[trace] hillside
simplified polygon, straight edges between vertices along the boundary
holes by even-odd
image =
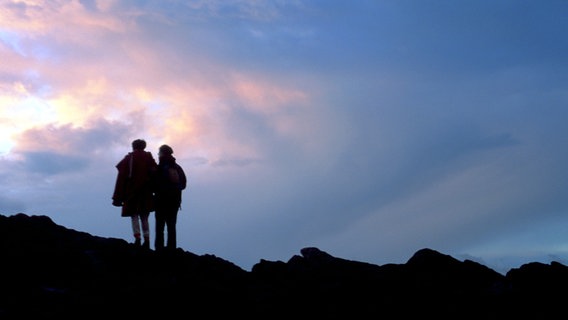
[[[316,248],[305,248],[286,262],[261,260],[249,272],[215,255],[196,255],[179,248],[172,252],[145,251],[121,239],[99,237],[57,225],[47,216],[31,216],[22,213],[10,216],[0,215],[0,280],[0,319],[39,317],[43,318],[143,316],[150,316],[191,318],[197,315],[202,317],[241,316],[247,318],[300,317],[341,318],[429,316],[447,318],[499,319],[504,318],[548,318],[563,313],[568,283],[568,267],[556,262],[550,264],[528,263],[503,275],[481,264],[468,260],[462,261],[428,248],[417,251],[406,263],[377,265],[334,257]]]

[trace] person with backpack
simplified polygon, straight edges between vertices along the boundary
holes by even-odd
[[[177,249],[176,234],[176,227],[178,211],[181,209],[182,196],[182,192],[186,187],[187,181],[185,173],[181,166],[176,163],[176,158],[173,157],[173,150],[170,146],[163,144],[159,149],[159,161],[157,171],[155,177],[155,228],[155,249],[160,250],[164,249],[164,229],[167,228],[167,238],[166,249],[173,250]]]
[[[145,151],[146,143],[143,139],[137,139],[132,142],[132,152],[129,152],[116,166],[118,171],[114,191],[112,198],[112,204],[118,207],[122,207],[121,217],[131,217],[131,224],[136,246],[140,246],[146,249],[150,249],[150,232],[148,219],[150,212],[154,211],[153,181],[153,177],[157,168],[157,164],[151,152]],[[140,243],[143,236],[144,242]]]

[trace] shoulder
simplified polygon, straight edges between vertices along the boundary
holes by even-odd
[[[144,156],[148,161],[155,162],[155,160],[151,152],[147,151],[144,151]]]
[[[130,157],[131,157],[131,153],[129,153],[123,157],[117,164],[116,166],[118,167],[124,164],[129,161]]]

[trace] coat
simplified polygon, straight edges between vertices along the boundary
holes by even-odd
[[[155,211],[154,206],[153,189],[154,191],[153,179],[157,166],[157,164],[151,153],[143,150],[134,150],[125,156],[116,166],[118,171],[113,196],[113,202],[122,203],[122,207],[121,216],[126,217],[132,216],[138,214],[143,214]]]
[[[155,181],[156,211],[164,212],[165,211],[172,213],[180,209],[182,198],[182,190],[186,189],[187,179],[185,173],[181,166],[176,163],[176,159],[170,155],[160,156]],[[172,183],[169,173],[170,168],[177,171],[177,182]]]

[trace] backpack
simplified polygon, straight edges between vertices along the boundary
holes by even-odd
[[[175,164],[173,165],[168,165],[164,167],[164,171],[165,179],[168,183],[168,185],[175,189],[182,190],[186,189],[186,180],[185,175],[179,165]]]
[[[168,167],[167,170],[167,175],[168,179],[171,184],[174,184],[179,186],[181,180],[179,172],[176,167]]]

